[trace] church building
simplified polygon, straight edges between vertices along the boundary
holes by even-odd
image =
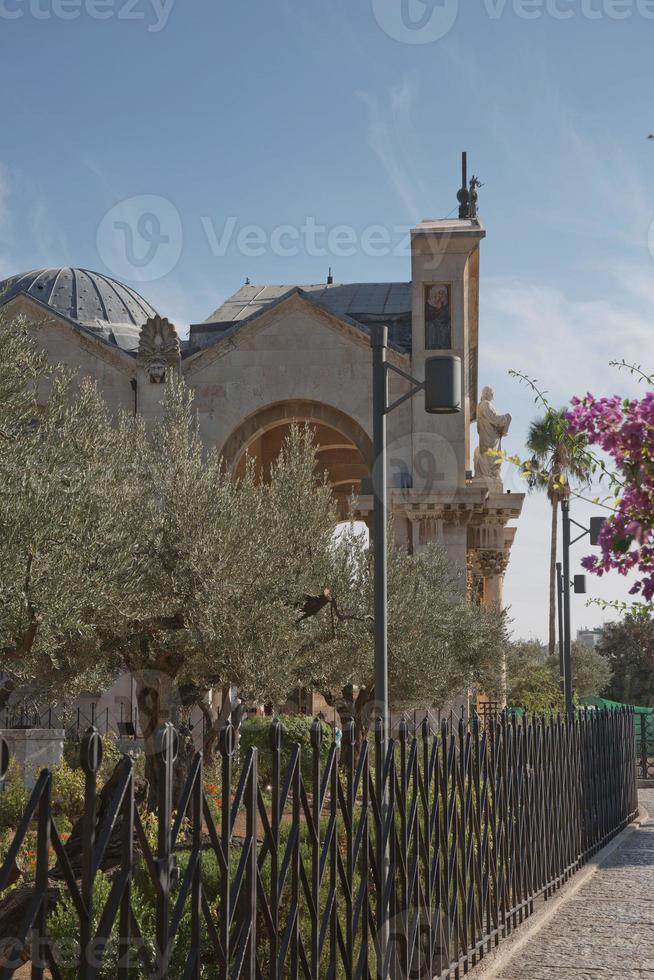
[[[473,453],[471,431],[478,426],[483,444],[492,447],[507,430],[511,418],[494,414],[490,390],[478,391],[480,251],[486,233],[477,215],[475,179],[459,191],[460,211],[457,220],[425,220],[411,230],[411,267],[404,282],[344,283],[300,284],[246,284],[181,339],[174,325],[130,287],[99,273],[70,268],[49,268],[16,275],[0,284],[0,313],[9,318],[19,314],[42,324],[38,336],[53,363],[63,363],[96,380],[112,408],[129,410],[154,420],[161,411],[164,380],[171,372],[181,376],[192,390],[205,443],[218,447],[235,476],[241,471],[247,454],[255,458],[264,477],[292,422],[310,423],[316,432],[319,470],[327,472],[344,518],[354,498],[357,518],[371,524],[373,500],[367,480],[373,467],[371,329],[376,323],[388,325],[388,361],[402,373],[423,380],[426,358],[450,353],[460,357],[462,405],[457,415],[427,415],[422,395],[407,400],[388,416],[389,499],[397,542],[415,552],[429,542],[440,542],[466,579],[472,601],[502,603],[502,582],[516,530],[510,523],[520,515],[524,496],[502,490],[498,461],[482,452]],[[409,392],[410,383],[398,373],[389,372],[390,402]]]

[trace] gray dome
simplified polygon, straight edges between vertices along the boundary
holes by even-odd
[[[114,344],[126,350],[137,349],[140,327],[157,312],[136,291],[114,279],[92,271],[68,267],[37,270],[14,276],[0,283],[0,307],[21,294],[30,296],[76,324],[94,333],[110,344]]]

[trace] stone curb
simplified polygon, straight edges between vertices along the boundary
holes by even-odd
[[[621,847],[627,839],[651,819],[648,812],[641,804],[636,819],[601,850],[578,872],[564,885],[554,897],[547,901],[495,949],[485,955],[483,960],[467,974],[475,978],[480,977],[491,980],[507,967],[508,963],[529,943],[578,892],[603,865],[613,853]]]

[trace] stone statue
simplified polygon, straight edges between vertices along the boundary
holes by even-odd
[[[473,175],[471,179],[469,187],[470,211],[470,215],[471,219],[477,219],[478,215],[478,189],[484,186],[477,176]]]
[[[137,359],[148,371],[151,383],[162,384],[166,379],[167,369],[178,364],[181,354],[180,342],[175,327],[166,319],[156,315],[148,320],[141,329]]]
[[[500,481],[501,459],[488,454],[489,451],[499,451],[501,447],[501,440],[508,433],[512,419],[510,414],[501,415],[497,413],[492,403],[494,396],[494,390],[488,386],[483,388],[477,410],[477,428],[479,436],[479,446],[475,453],[475,477]]]

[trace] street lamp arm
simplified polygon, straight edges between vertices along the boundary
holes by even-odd
[[[419,392],[425,390],[425,383],[419,381],[409,374],[387,361],[385,363],[386,376],[390,370],[411,383],[412,387],[409,391],[397,399],[389,405],[385,405],[384,410],[384,414],[389,414],[400,405],[411,398]]]
[[[568,519],[570,524],[578,528],[582,533],[570,542],[571,545],[575,543],[591,533],[590,528],[588,528],[584,525],[578,522],[570,516]]]

